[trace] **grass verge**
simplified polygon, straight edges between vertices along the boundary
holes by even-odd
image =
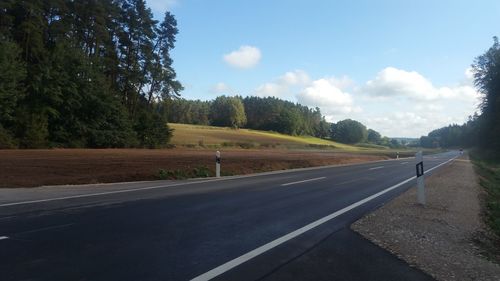
[[[496,157],[492,159],[491,155],[495,155],[484,151],[474,150],[470,153],[470,157],[474,165],[477,175],[478,173],[480,185],[486,190],[485,203],[486,211],[485,216],[485,220],[487,224],[493,232],[493,247],[488,247],[490,252],[491,250],[496,257],[496,258],[500,257],[500,250],[498,247],[500,244],[500,161]]]
[[[212,177],[216,175],[206,166],[200,166],[192,169],[184,169],[170,170],[158,169],[157,178],[161,180],[165,180],[169,179],[172,180],[176,180],[192,178],[199,178]],[[225,174],[223,176],[231,175],[233,174]]]

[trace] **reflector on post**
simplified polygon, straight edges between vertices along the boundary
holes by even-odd
[[[424,205],[425,205],[425,192],[424,173],[423,160],[422,151],[418,151],[415,156],[417,164],[416,165],[417,186],[417,199],[419,204]]]
[[[220,172],[221,156],[220,151],[216,151],[216,177],[220,177]]]

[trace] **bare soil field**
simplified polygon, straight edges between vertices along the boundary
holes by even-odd
[[[215,168],[215,150],[185,149],[170,149],[153,150],[143,149],[57,149],[35,150],[0,150],[0,187],[33,187],[47,185],[100,183],[165,179],[176,179],[194,177],[213,176]],[[222,157],[222,175],[233,175],[305,167],[363,162],[388,159],[386,156],[314,150],[298,151],[294,150],[230,149],[221,149]]]

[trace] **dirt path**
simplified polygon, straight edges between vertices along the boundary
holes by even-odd
[[[368,215],[352,225],[352,228],[376,244],[392,252],[412,265],[415,265],[428,273],[438,280],[500,280],[500,266],[487,260],[481,255],[481,251],[474,242],[478,236],[482,236],[486,229],[481,217],[481,210],[480,197],[483,191],[479,185],[471,163],[468,159],[458,159],[426,180],[427,205],[423,207],[416,204],[416,188],[411,189],[402,195],[376,211]]]
[[[46,185],[98,183],[149,180],[159,179],[159,169],[169,172],[166,179],[201,176],[206,171],[210,176],[214,175],[214,150],[192,149],[166,149],[160,150],[132,149],[55,149],[53,150],[0,150],[0,187],[29,187]],[[384,156],[353,154],[329,151],[320,151],[270,150],[250,150],[222,149],[222,175],[229,175],[244,174],[275,170],[315,166],[352,163],[388,159]]]

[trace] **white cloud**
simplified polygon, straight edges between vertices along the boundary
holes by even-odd
[[[333,122],[348,118],[357,120],[386,136],[393,137],[419,137],[426,134],[435,129],[455,123],[460,124],[466,121],[468,116],[475,112],[479,101],[477,92],[472,85],[468,69],[456,85],[438,87],[432,84],[429,79],[414,71],[407,71],[388,67],[383,69],[372,79],[358,86],[347,76],[312,79],[305,71],[301,70],[290,71],[272,80],[257,87],[254,94],[261,96],[275,96],[312,107],[319,107],[328,121]]]
[[[250,46],[242,46],[237,50],[233,51],[223,56],[224,61],[231,66],[236,68],[245,69],[251,68],[257,65],[261,58],[261,54],[260,50],[256,47]]]
[[[435,129],[455,123],[460,124],[466,121],[468,116],[476,112],[479,101],[479,95],[472,84],[470,68],[465,71],[463,79],[455,85],[438,87],[432,84],[427,78],[415,71],[408,71],[387,67],[378,73],[375,78],[365,83],[365,85],[359,88],[357,93],[364,96],[363,102],[365,111],[360,121],[387,136],[399,136],[418,137],[426,134]]]
[[[427,134],[431,130],[429,126],[429,120],[425,116],[421,116],[413,112],[388,112],[381,116],[367,116],[364,120],[359,120],[369,128],[371,128],[381,133],[382,135],[392,137],[415,137]]]
[[[256,95],[260,97],[269,97],[267,96],[275,97],[279,97],[284,95],[288,93],[288,86],[289,85],[276,83],[269,82],[264,84],[263,84],[256,88],[255,92],[255,96]]]
[[[375,129],[383,135],[391,137],[419,137],[423,135],[427,135],[432,130],[452,124],[461,124],[466,121],[467,115],[467,110],[461,110],[449,112],[449,108],[443,107],[444,110],[438,111],[437,108],[420,108],[410,109],[404,112],[400,111],[388,111],[383,114],[378,113],[367,115],[360,119],[359,121],[363,123],[369,128]]]
[[[349,113],[360,112],[362,108],[354,106],[354,102],[350,94],[341,90],[338,85],[340,80],[333,78],[323,78],[314,81],[297,95],[297,99],[299,103],[312,107],[318,107],[322,110],[323,114],[332,115],[340,114],[344,115]]]
[[[293,70],[295,71],[290,71],[279,77],[278,81],[281,83],[285,83],[291,85],[302,85],[306,84],[310,82],[310,78],[308,74],[305,71],[301,70]]]
[[[449,87],[436,87],[426,78],[417,72],[401,70],[393,67],[387,67],[378,73],[374,79],[367,82],[365,86],[361,88],[361,91],[373,97],[378,97],[387,98],[398,97],[409,98],[416,101],[433,101],[443,99],[458,99],[472,102],[476,101],[479,96],[471,84],[467,84]]]
[[[347,76],[343,75],[345,76],[339,77],[341,78],[333,77],[328,78],[329,82],[334,85],[338,88],[344,90],[352,86],[354,86],[354,81]]]
[[[310,83],[310,77],[305,71],[301,70],[295,70],[287,72],[283,75],[277,78],[272,82],[265,83],[256,88],[255,95],[262,97],[272,96],[275,97],[280,97],[291,96],[292,92],[294,88],[306,85]]]
[[[468,67],[465,71],[465,76],[468,81],[472,82],[474,78],[474,74],[473,69],[472,67]]]
[[[211,92],[217,94],[232,94],[235,92],[231,87],[226,84],[222,82],[220,82],[216,84],[211,88]]]

